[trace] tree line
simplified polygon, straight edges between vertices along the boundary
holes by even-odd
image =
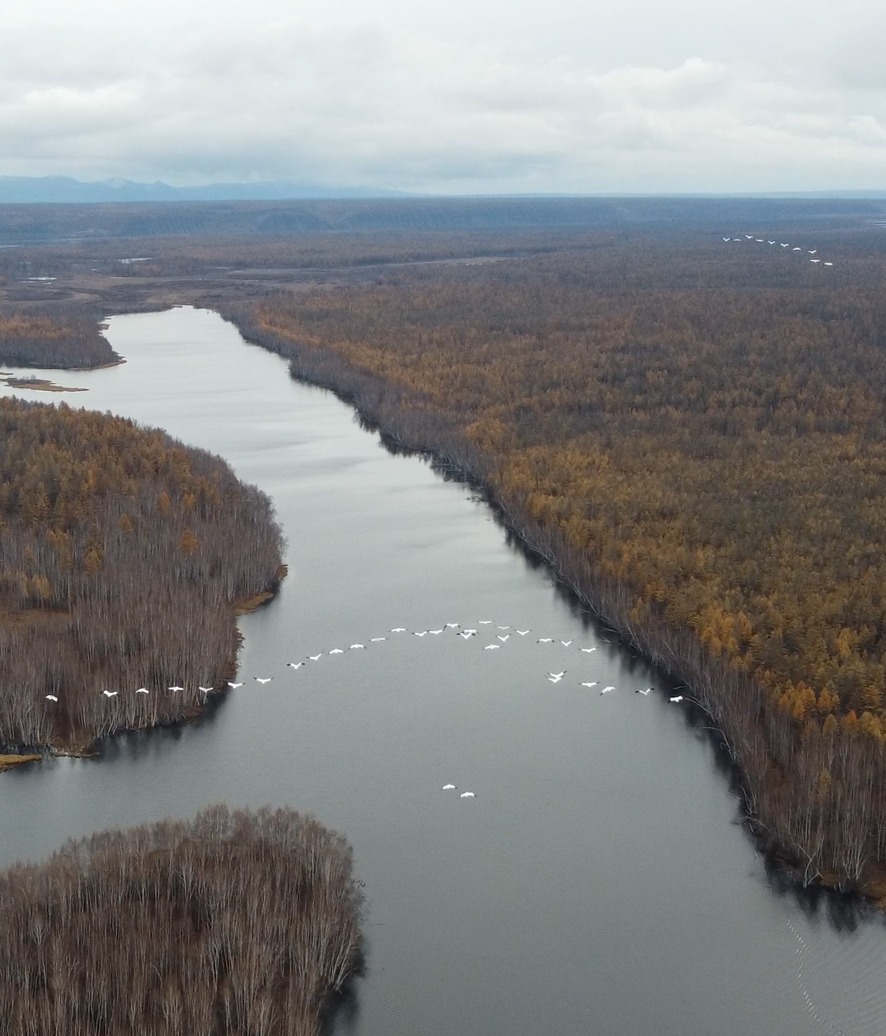
[[[2,547],[0,558],[0,744],[7,746],[81,747],[115,731],[175,722],[196,714],[206,703],[207,693],[199,688],[225,689],[235,670],[238,641],[235,607],[275,589],[282,575],[283,538],[268,498],[254,487],[239,482],[221,458],[185,446],[165,434],[112,415],[0,398],[0,532]]]
[[[290,809],[232,810],[218,804],[201,811],[192,821],[166,820],[125,830],[107,831],[68,843],[42,864],[17,864],[0,875],[0,1013],[8,1032],[29,1036],[103,1036],[108,1033],[149,1032],[157,1036],[317,1036],[334,997],[360,966],[362,893],[352,874],[352,851],[342,837]]]
[[[592,248],[477,266],[413,270],[373,285],[271,296],[227,309],[250,339],[290,357],[293,375],[333,388],[401,445],[433,451],[441,462],[482,480],[524,540],[552,563],[572,586],[650,657],[692,683],[692,693],[722,730],[745,780],[749,812],[765,838],[798,866],[804,878],[855,886],[873,882],[886,860],[886,565],[882,553],[886,524],[881,502],[886,492],[886,307],[879,284],[886,267],[882,251],[834,238],[834,275],[781,253],[722,247],[719,238],[661,240],[644,234]]]
[[[76,305],[24,308],[0,307],[0,362],[13,366],[44,368],[89,368],[117,362],[121,359],[100,332],[96,313],[91,309]]]

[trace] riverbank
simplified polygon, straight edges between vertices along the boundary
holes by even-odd
[[[38,754],[0,754],[0,773],[17,766],[38,762],[42,760],[42,755]]]

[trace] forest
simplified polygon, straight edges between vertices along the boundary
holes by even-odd
[[[233,811],[220,805],[207,807],[191,821],[167,820],[123,830],[106,831],[66,844],[44,864],[18,864],[0,874],[0,1010],[6,1031],[24,1036],[105,1036],[110,1033],[150,1033],[154,1036],[317,1036],[336,996],[361,965],[361,892],[352,875],[352,853],[345,840],[291,809]]]
[[[501,262],[398,271],[378,284],[273,296],[229,310],[249,338],[291,357],[292,375],[334,388],[399,445],[431,451],[442,465],[482,480],[516,532],[633,645],[691,685],[691,693],[722,731],[744,779],[749,812],[763,839],[798,866],[803,879],[879,889],[886,856],[886,561],[881,550],[886,532],[886,300],[881,291],[885,255],[862,255],[820,233],[803,239],[804,255],[717,239],[657,245],[651,235],[599,248]],[[810,264],[806,246],[837,257],[833,270]]]
[[[95,740],[118,731],[176,722],[199,714],[210,695],[225,691],[235,671],[238,642],[236,608],[273,592],[282,576],[282,536],[267,496],[238,481],[222,459],[184,446],[165,434],[110,415],[0,398],[0,613],[0,748],[87,749]]]
[[[0,362],[19,367],[88,368],[120,362],[120,358],[112,349],[100,332],[98,314],[89,308],[70,304],[50,308],[45,306],[28,309],[6,308],[0,309]]]

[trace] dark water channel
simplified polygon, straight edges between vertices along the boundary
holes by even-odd
[[[113,317],[106,335],[128,363],[109,370],[56,376],[61,384],[89,387],[64,401],[129,416],[226,457],[238,474],[271,494],[288,540],[289,575],[277,600],[242,621],[241,686],[207,720],[183,730],[120,738],[99,761],[58,760],[0,778],[0,863],[42,858],[69,836],[170,815],[187,817],[214,800],[236,805],[286,804],[312,813],[350,839],[366,894],[367,971],[333,1025],[334,1036],[715,1036],[865,1036],[886,1032],[886,930],[881,919],[825,896],[813,904],[779,888],[738,823],[739,807],[708,738],[661,689],[641,696],[657,675],[591,629],[585,616],[510,544],[482,501],[463,485],[444,482],[420,459],[391,456],[332,395],[291,382],[284,361],[243,343],[235,329],[210,312],[179,309],[160,314]],[[321,658],[296,671],[285,664],[321,652]],[[479,630],[467,640],[446,622]],[[16,394],[46,401],[61,398],[19,390]]]

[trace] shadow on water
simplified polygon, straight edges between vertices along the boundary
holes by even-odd
[[[360,1016],[360,1004],[357,986],[366,973],[366,959],[362,953],[360,959],[340,992],[331,997],[321,1020],[320,1036],[332,1036],[333,1032],[338,1035],[356,1031]]]
[[[95,746],[95,755],[85,757],[106,760],[115,760],[125,756],[134,759],[143,758],[164,745],[181,741],[187,730],[199,730],[210,727],[216,722],[217,716],[227,701],[228,692],[218,691],[209,696],[201,712],[192,718],[182,720],[172,723],[163,723],[141,730],[124,730],[101,739]]]

